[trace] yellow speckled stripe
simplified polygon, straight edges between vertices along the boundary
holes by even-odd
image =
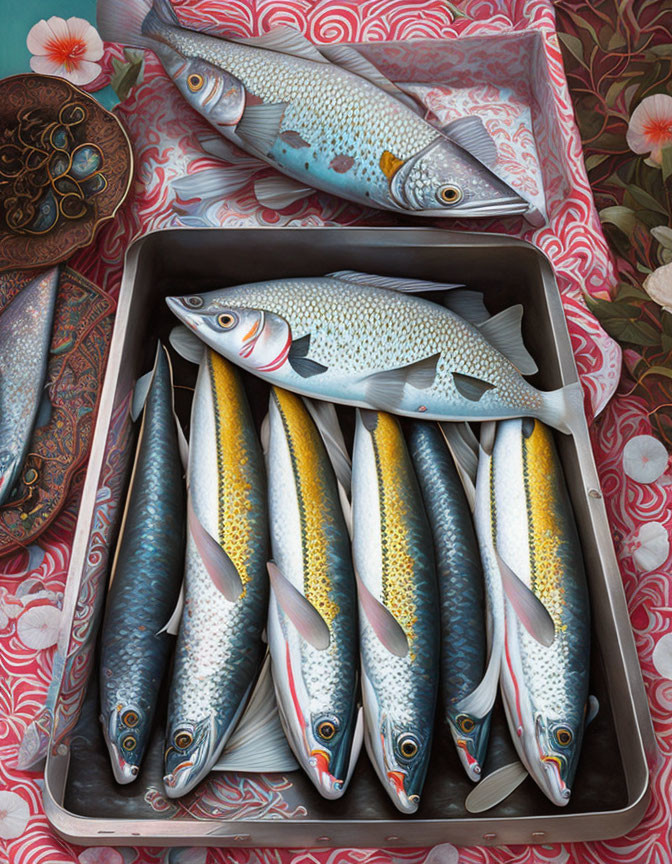
[[[325,462],[326,455],[319,435],[301,399],[292,393],[273,387],[273,395],[281,416],[289,449],[296,485],[297,499],[300,513],[304,583],[304,594],[309,601],[320,613],[329,627],[340,610],[329,595],[331,584],[325,526],[330,506],[323,483],[325,472],[331,469]]]
[[[407,456],[400,427],[396,419],[386,413],[378,413],[378,420],[372,436],[378,482],[381,517],[381,537],[383,576],[383,602],[403,628],[409,640],[412,656],[414,640],[414,629],[417,622],[417,608],[415,602],[414,575],[414,557],[410,548],[406,528],[409,512],[404,498],[405,478],[401,476],[399,470]]]
[[[253,506],[250,496],[251,486],[246,468],[248,460],[248,442],[245,435],[243,413],[241,408],[245,395],[238,374],[233,366],[216,352],[208,350],[208,361],[215,415],[218,470],[219,504],[218,521],[219,541],[237,569],[244,587],[250,579],[246,566],[250,545],[254,540],[251,521],[246,517]]]
[[[554,479],[556,468],[550,430],[538,421],[534,421],[534,430],[528,438],[522,437],[523,474],[527,505],[531,576],[531,588],[547,609],[557,628],[563,630],[567,627],[563,622],[564,601],[563,576],[563,563],[559,553],[561,542],[561,527],[557,518],[556,486]]]

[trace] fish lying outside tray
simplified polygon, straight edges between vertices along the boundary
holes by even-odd
[[[148,251],[139,258],[130,259],[127,274],[124,303],[121,304],[120,327],[115,334],[117,358],[126,357],[124,365],[117,364],[107,386],[109,404],[118,403],[132,383],[129,378],[133,370],[145,371],[151,363],[149,356],[142,356],[143,342],[147,341],[141,334],[133,336],[124,326],[132,312],[132,321],[148,321],[149,310],[152,309],[151,320],[155,323],[147,332],[165,339],[172,327],[169,316],[161,310],[162,297],[174,293],[178,284],[182,292],[182,309],[190,308],[196,313],[208,311],[208,290],[216,284],[236,284],[244,273],[244,282],[280,274],[295,275],[295,264],[293,262],[300,247],[303,273],[329,273],[346,265],[372,271],[377,263],[377,270],[397,274],[398,279],[406,271],[402,239],[414,250],[415,273],[424,279],[436,278],[439,272],[459,280],[468,271],[471,278],[467,281],[485,294],[486,306],[492,305],[492,312],[501,312],[512,298],[524,302],[528,311],[532,310],[534,322],[527,321],[527,311],[522,324],[530,355],[538,359],[541,370],[534,382],[541,386],[531,392],[558,390],[561,383],[571,383],[571,364],[565,377],[559,377],[559,356],[542,350],[542,346],[569,343],[563,329],[552,329],[553,315],[558,316],[559,304],[550,287],[547,267],[537,252],[523,243],[500,238],[459,237],[431,231],[339,231],[338,243],[332,243],[331,232],[320,232],[327,237],[310,235],[320,247],[312,249],[308,255],[303,250],[311,246],[305,242],[306,232],[284,232],[281,244],[264,231],[238,231],[234,240],[227,231],[170,232],[170,241],[166,234],[152,236],[140,242],[140,247]],[[332,778],[351,780],[343,794],[337,801],[322,800],[310,780],[297,771],[283,774],[282,786],[276,785],[281,775],[213,774],[204,785],[185,795],[184,807],[180,798],[159,808],[151,804],[166,793],[157,789],[157,780],[160,789],[164,734],[160,721],[154,731],[139,779],[125,788],[123,799],[115,798],[114,781],[104,779],[104,773],[112,775],[104,746],[99,745],[100,733],[85,725],[91,722],[91,709],[84,707],[79,730],[87,727],[90,744],[72,749],[70,768],[66,778],[61,769],[60,775],[65,784],[65,800],[61,798],[71,815],[59,824],[58,812],[50,806],[51,793],[47,794],[47,809],[56,814],[55,824],[72,837],[83,829],[82,816],[97,817],[94,821],[98,827],[94,833],[94,823],[87,822],[87,837],[97,836],[97,830],[114,832],[117,842],[120,835],[116,820],[122,815],[132,819],[140,834],[155,842],[165,834],[157,824],[157,814],[170,816],[170,836],[174,839],[176,827],[184,842],[198,842],[199,837],[212,842],[212,822],[205,832],[198,823],[188,820],[196,801],[202,802],[198,806],[211,811],[211,805],[206,804],[207,801],[221,800],[216,808],[222,815],[228,812],[220,797],[229,784],[253,782],[252,777],[257,776],[254,782],[268,789],[285,789],[275,793],[286,803],[279,809],[276,807],[270,810],[279,816],[284,810],[286,819],[276,822],[272,842],[278,844],[280,836],[287,844],[312,843],[319,837],[323,845],[338,845],[339,842],[373,844],[413,842],[411,834],[405,839],[404,825],[395,817],[391,800],[395,796],[387,789],[387,794],[362,755],[350,779],[347,757],[330,756],[328,747],[322,748],[327,755],[321,764],[319,758],[312,763],[319,766],[314,778],[315,787],[329,766],[339,763],[342,766]],[[529,840],[531,830],[537,832],[531,837],[549,839],[568,838],[568,831],[573,839],[580,836],[602,836],[614,830],[621,830],[623,809],[627,810],[633,820],[639,817],[646,795],[646,767],[640,750],[640,756],[633,758],[632,749],[619,747],[620,737],[626,729],[635,730],[637,723],[634,705],[624,698],[614,701],[612,688],[619,680],[626,681],[626,666],[619,652],[604,650],[606,635],[621,626],[608,611],[605,612],[604,604],[595,603],[594,593],[597,585],[612,597],[620,590],[620,584],[607,578],[603,562],[606,550],[600,548],[608,531],[604,525],[600,530],[594,527],[599,515],[595,510],[599,499],[587,493],[594,485],[594,467],[591,464],[589,452],[577,444],[581,438],[586,442],[585,425],[575,416],[568,419],[568,414],[562,421],[573,428],[575,434],[555,436],[561,460],[569,485],[573,508],[577,514],[596,622],[593,629],[593,661],[591,665],[591,692],[595,692],[601,709],[587,730],[578,772],[567,809],[559,810],[528,780],[506,800],[486,815],[491,820],[494,818],[500,832],[498,842]],[[475,776],[467,774],[475,753],[466,742],[475,725],[474,721],[486,715],[467,711],[446,718],[453,726],[443,725],[443,717],[435,729],[433,746],[423,739],[427,736],[431,739],[431,728],[427,728],[427,720],[418,722],[412,730],[402,729],[394,744],[401,749],[396,768],[390,762],[392,752],[385,745],[385,723],[380,728],[383,729],[383,751],[376,751],[376,735],[371,733],[382,720],[371,711],[375,703],[389,714],[383,703],[377,700],[381,690],[381,678],[371,673],[376,665],[375,656],[381,654],[378,648],[370,655],[365,676],[365,743],[381,778],[387,787],[394,778],[400,787],[399,804],[404,802],[404,796],[415,806],[404,807],[409,813],[416,809],[418,791],[404,782],[410,779],[403,766],[421,753],[429,772],[414,820],[420,820],[429,843],[447,839],[460,842],[478,842],[484,829],[479,833],[479,820],[469,817],[463,808]],[[359,598],[370,596],[360,608],[362,627],[362,651],[368,640],[374,639],[373,645],[380,645],[381,632],[388,641],[387,658],[394,657],[396,635],[376,609],[385,608],[380,595],[376,596],[377,588],[371,580],[371,565],[366,562],[377,542],[373,539],[376,508],[373,506],[377,497],[379,507],[397,487],[395,486],[381,486],[373,499],[370,497],[371,479],[361,485],[366,458],[373,458],[372,466],[379,465],[379,470],[395,472],[392,467],[381,469],[383,463],[375,460],[383,457],[380,454],[391,454],[395,449],[403,456],[403,450],[393,443],[399,427],[397,421],[387,428],[389,413],[378,414],[371,410],[372,407],[391,407],[389,404],[372,406],[370,402],[364,402],[366,408],[360,411],[357,429],[355,430],[353,500],[354,501],[355,562],[360,583]],[[566,803],[568,787],[574,770],[588,707],[585,655],[579,674],[583,674],[583,684],[572,678],[577,673],[560,669],[557,674],[569,676],[569,686],[563,692],[575,692],[579,701],[574,714],[570,711],[565,721],[544,725],[541,731],[555,749],[548,752],[549,758],[536,771],[529,752],[523,748],[519,753],[551,799],[559,804]],[[533,718],[536,710],[544,719],[547,703],[521,703],[514,691],[522,679],[529,683],[526,658],[533,650],[542,650],[543,633],[537,632],[537,638],[529,639],[528,624],[534,629],[535,610],[530,611],[532,622],[520,627],[521,618],[518,613],[518,625],[513,626],[514,618],[507,629],[513,636],[507,636],[507,654],[521,657],[509,667],[513,682],[513,696],[505,688],[505,705],[514,733],[518,723],[525,725],[523,744],[529,734],[530,711]],[[535,459],[542,460],[530,478],[544,477],[544,465],[554,458],[549,433],[535,419],[503,421],[493,446],[489,448],[494,455],[495,478],[498,476],[499,450],[511,452],[511,445],[505,442],[498,444],[499,436],[516,434],[530,467]],[[483,776],[516,760],[504,725],[501,709],[496,707],[491,719],[489,751],[484,765]],[[319,334],[315,334],[312,348],[300,342],[306,334],[298,326],[294,335],[300,345],[298,368],[308,376],[292,371],[308,387],[318,387],[319,378],[327,373],[316,370],[315,366],[328,367],[326,355],[319,350]],[[287,417],[296,416],[297,430],[313,421],[301,421],[296,413],[302,404],[295,396],[288,402],[276,402],[276,408],[271,411],[269,448],[276,454],[287,448],[287,440],[278,451],[278,445],[273,445],[275,430],[288,435]],[[297,553],[286,554],[273,542],[273,559],[282,575],[271,573],[272,594],[284,613],[292,616],[292,603],[287,603],[288,590],[277,579],[288,576]],[[253,808],[244,813],[230,807],[228,818],[245,818],[245,832],[239,842],[263,845],[272,836],[263,829],[265,817]],[[536,480],[530,481],[528,506],[549,510],[548,519],[562,520],[569,504],[562,497],[555,517],[548,505],[558,493]],[[252,416],[258,430],[262,430],[262,418],[268,409],[268,391],[256,377],[244,376],[245,386],[252,404]],[[232,289],[228,302],[216,311],[216,317],[230,316],[219,322],[225,332],[234,330],[230,317],[239,315],[243,335],[250,333],[255,322],[246,319],[243,326],[240,303],[237,306],[229,300],[239,289]],[[268,321],[259,324],[250,338],[259,337],[259,348],[267,335],[278,336],[278,324],[270,315]],[[321,718],[318,731],[327,743],[337,730],[342,718]],[[357,502],[363,489],[365,496],[359,512],[374,520],[369,527],[363,529],[363,539],[357,540],[357,525],[365,525],[357,514]],[[467,395],[459,394],[464,401],[476,404],[488,395],[492,398],[491,389],[482,388],[476,399],[476,390],[467,388]],[[93,783],[107,790],[95,806],[87,801],[85,791]],[[270,244],[273,264],[255,258],[253,251],[255,242],[262,243],[265,249]],[[353,430],[353,411],[346,409],[339,412],[341,420],[345,420],[345,439],[350,440]],[[260,350],[255,358],[255,351],[247,352],[244,345],[236,343],[237,350],[242,350],[252,362],[268,365],[269,359]],[[503,495],[509,494],[513,488],[511,477],[515,478],[517,472],[523,483],[522,467],[512,469],[514,473],[509,477],[505,470],[504,475]],[[495,271],[504,273],[496,294],[490,290],[490,265],[494,265]],[[186,371],[189,367],[176,360],[176,381],[194,380]],[[280,368],[286,364],[290,368],[291,339],[287,333],[279,333],[282,342],[288,346]],[[269,633],[273,655],[274,639],[282,644],[290,626],[286,620],[278,634]],[[403,387],[399,390],[396,381],[393,386],[384,388],[384,395],[388,398],[403,398]],[[306,631],[315,641],[318,652],[325,646],[319,644],[320,631],[308,622]],[[230,242],[237,255],[227,257],[227,266],[221,264],[222,253]],[[458,458],[463,479],[469,474],[469,458]],[[620,758],[619,770],[624,772],[618,783],[614,777],[615,752]],[[159,286],[141,294],[132,289],[142,281],[145,285]],[[227,831],[220,822],[222,834],[217,843],[227,834],[227,841],[243,826]],[[481,666],[476,682],[486,675],[489,666],[481,655]],[[291,686],[288,701],[283,704],[285,727],[288,728],[287,705],[292,706]],[[184,425],[186,407],[183,399],[176,406]],[[619,632],[619,644],[627,647],[627,627]],[[415,421],[415,427],[438,429],[434,423]],[[92,685],[86,705],[95,705],[96,693]],[[299,762],[302,763],[300,744],[294,739],[293,748]],[[342,401],[347,401],[347,382],[340,381]],[[516,548],[506,551],[510,561],[523,545],[517,541]],[[417,459],[417,441],[411,435],[411,454]],[[610,689],[606,689],[604,665],[610,668]],[[116,811],[110,805],[115,800],[123,800],[122,811]],[[266,347],[275,357],[278,352],[272,338]],[[622,811],[618,829],[610,814]],[[433,298],[430,286],[425,285],[425,298],[436,299],[436,293]],[[343,251],[343,234],[348,233],[348,252]],[[271,480],[279,462],[276,460],[269,466]],[[279,666],[277,647],[273,661],[275,675]],[[498,636],[491,632],[491,645],[500,644]],[[584,641],[583,647],[577,647],[577,658],[588,649]],[[467,737],[460,738],[459,724],[468,721],[462,728]],[[247,248],[244,255],[240,251],[241,235]],[[501,517],[497,519],[497,530],[505,530]],[[302,444],[304,457],[310,460],[310,450],[305,450],[305,442]],[[506,533],[501,538],[497,535],[497,549],[503,544]],[[415,656],[417,651],[410,642],[408,654]],[[199,244],[199,255],[194,257],[194,240]],[[408,321],[415,322],[422,318],[407,314]],[[218,818],[218,812],[208,812],[207,819]],[[220,262],[213,268],[211,251]],[[280,488],[289,502],[286,483]],[[434,377],[440,371],[438,362],[434,362]],[[459,443],[452,442],[454,452],[459,453]],[[486,593],[487,602],[492,609],[493,599]],[[586,478],[588,486],[582,481],[580,464]],[[324,606],[316,599],[324,620]],[[184,734],[182,729],[169,731],[173,738],[176,732]],[[431,541],[423,543],[425,552],[431,546]],[[399,602],[410,596],[402,591]],[[288,534],[292,520],[286,516]],[[552,582],[548,586],[550,592],[557,591]],[[385,289],[369,287],[370,292],[382,291]],[[495,407],[488,416],[499,416]],[[394,511],[388,508],[385,511],[391,519]],[[277,527],[272,532],[277,540],[279,532]],[[488,715],[493,703],[485,704]],[[203,520],[203,511],[193,507]],[[430,527],[425,523],[425,541]],[[630,797],[639,784],[640,792]],[[416,483],[414,495],[421,494]],[[295,661],[300,665],[300,649]],[[500,268],[505,260],[509,269]],[[391,540],[382,541],[387,549]],[[413,385],[406,388],[407,394],[413,390]],[[396,591],[391,582],[388,591]],[[57,763],[52,755],[50,761],[55,766]],[[396,652],[403,656],[403,646]],[[316,756],[314,743],[310,752]],[[278,829],[292,829],[280,834]],[[555,555],[565,554],[556,548]],[[406,640],[410,631],[401,634]],[[510,615],[512,603],[507,600]],[[608,775],[611,779],[610,783],[604,783]],[[563,363],[572,363],[565,356]],[[142,833],[145,824],[149,833]],[[394,460],[388,464],[393,467],[397,462]],[[489,688],[494,699],[494,687]],[[376,443],[378,434],[384,436]],[[400,295],[403,301],[411,298]],[[273,410],[276,411],[276,420],[273,420]],[[611,804],[604,795],[611,796]],[[366,456],[367,447],[372,456]],[[404,620],[404,612],[401,610],[401,620]],[[47,777],[50,775],[50,767],[47,767]],[[563,746],[567,765],[564,764]],[[457,424],[444,424],[454,428]],[[475,454],[471,452],[471,458],[475,461]],[[420,309],[423,301],[417,300]],[[195,303],[194,296],[202,302]],[[486,248],[489,255],[482,255]],[[408,304],[408,309],[412,309],[413,303]],[[435,614],[439,603],[432,610]],[[190,235],[187,244],[185,234]],[[159,710],[165,712],[165,704]],[[290,812],[294,818],[287,819]],[[132,788],[138,784],[137,792]],[[517,717],[512,714],[518,709]],[[262,438],[269,437],[262,432]],[[573,548],[578,548],[575,540]],[[516,565],[520,569],[520,559]],[[157,790],[151,794],[147,790]]]

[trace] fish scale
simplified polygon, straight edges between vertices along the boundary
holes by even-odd
[[[215,586],[204,564],[192,532],[188,534],[185,564],[186,599],[177,644],[168,711],[166,766],[166,793],[173,798],[188,791],[208,772],[217,759],[238,718],[260,666],[263,653],[262,634],[266,609],[267,589],[266,563],[268,556],[266,490],[263,459],[246,396],[235,368],[209,350],[199,369],[192,410],[189,465],[189,488],[196,519],[220,544],[237,569],[244,590],[236,601],[229,601]],[[178,747],[176,739],[185,730],[194,740],[188,747]]]
[[[147,398],[126,507],[112,573],[101,640],[101,719],[116,778],[120,782],[129,782],[136,775],[147,745],[161,682],[173,640],[162,628],[166,625],[176,604],[182,579],[182,558],[184,546],[184,490],[173,408],[172,384],[169,365],[164,349],[159,347],[153,380]],[[129,711],[138,719],[133,723],[125,723],[124,718]]]
[[[490,717],[478,718],[472,715],[465,717],[458,704],[476,689],[484,674],[487,654],[484,603],[484,575],[468,503],[452,457],[441,432],[436,424],[417,422],[410,425],[409,447],[433,533],[441,604],[441,649],[442,711],[449,725],[466,771],[473,780],[479,779],[487,745]]]
[[[391,612],[406,636],[409,650],[405,656],[394,655],[377,635],[365,611],[360,607],[360,636],[363,682],[362,686],[367,727],[367,748],[381,780],[397,807],[405,812],[415,812],[427,769],[431,745],[438,679],[439,642],[438,599],[431,533],[417,482],[398,421],[385,413],[365,412],[376,423],[372,432],[364,426],[362,412],[358,412],[353,457],[353,553],[356,570],[366,589]],[[418,743],[417,755],[405,761],[398,751],[399,743],[408,734]]]

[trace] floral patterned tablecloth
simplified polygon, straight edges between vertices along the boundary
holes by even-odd
[[[53,612],[61,607],[81,488],[78,481],[59,520],[40,540],[46,556],[37,570],[26,573],[25,554],[0,560],[0,860],[20,864],[155,864],[214,864],[220,862],[291,864],[403,864],[476,864],[480,862],[556,862],[670,862],[670,799],[672,791],[669,712],[672,705],[672,605],[669,576],[670,480],[666,463],[652,482],[641,482],[650,442],[652,406],[647,394],[629,384],[619,387],[623,351],[616,340],[624,334],[604,307],[618,279],[591,192],[566,81],[551,0],[363,0],[183,0],[173,4],[184,23],[200,22],[245,36],[261,33],[278,24],[292,24],[316,42],[404,40],[415,38],[444,38],[534,30],[542,35],[544,59],[553,83],[555,118],[562,158],[572,171],[569,191],[559,181],[545,184],[547,223],[538,229],[521,220],[457,226],[500,231],[527,238],[545,252],[555,268],[591,419],[593,440],[662,758],[652,775],[653,798],[643,823],[624,838],[605,842],[546,846],[455,849],[450,843],[432,850],[248,850],[79,848],[60,841],[51,830],[41,807],[41,771],[18,768],[39,754],[41,724],[49,725],[48,689],[54,671],[62,669],[64,658],[56,654],[57,629]],[[164,226],[197,224],[244,225],[395,225],[398,219],[319,195],[279,212],[259,207],[251,184],[261,165],[230,147],[225,163],[202,151],[202,138],[212,132],[183,102],[151,53],[144,59],[115,45],[98,46],[92,33],[81,28],[75,34],[87,40],[89,89],[110,95],[110,82],[123,100],[116,110],[133,142],[136,161],[135,180],[131,196],[114,223],[104,228],[93,246],[75,255],[69,264],[115,296],[120,286],[122,254],[133,236]],[[570,0],[561,4],[563,20],[569,22],[562,46],[579,66],[588,69],[591,14]],[[188,197],[189,177],[206,170],[226,197]],[[647,437],[642,446],[629,449],[628,476],[624,475],[623,445],[640,434]],[[618,2],[624,20],[652,2]],[[634,207],[632,190],[623,207],[636,213],[647,229],[659,227]],[[504,119],[498,126],[499,141],[512,141],[516,132]],[[43,56],[39,28],[28,45],[35,56]],[[633,369],[635,347],[624,338],[627,369]],[[618,27],[605,39],[619,49]],[[46,605],[53,611],[48,616],[28,612]],[[62,11],[45,2],[43,16]],[[602,322],[604,329],[585,304],[584,293]],[[667,44],[656,33],[659,23],[653,22],[654,43]],[[657,170],[669,176],[662,153]],[[649,313],[663,329],[660,309]],[[656,358],[635,372],[639,376],[657,362]],[[629,91],[638,102],[648,93]],[[638,306],[647,308],[648,298],[642,293]],[[621,220],[627,213],[603,214]],[[623,106],[626,125],[631,103]],[[36,20],[26,21],[25,36]],[[603,206],[621,206],[614,199]]]

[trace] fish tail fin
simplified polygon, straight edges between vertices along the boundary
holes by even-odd
[[[539,419],[556,429],[566,434],[576,435],[585,427],[584,402],[583,388],[580,382],[575,382],[559,389],[544,393],[544,405],[538,414]]]
[[[107,0],[97,0],[97,25],[99,33],[104,40],[142,48],[152,48],[157,37],[166,26],[180,26],[179,21],[168,0]]]

